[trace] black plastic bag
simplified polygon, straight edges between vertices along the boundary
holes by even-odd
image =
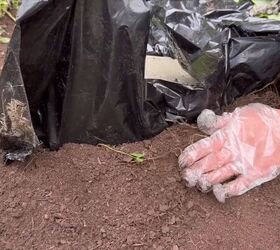
[[[30,150],[38,145],[38,138],[54,150],[64,143],[71,142],[96,144],[101,142],[116,144],[143,139],[159,133],[167,125],[161,112],[149,100],[145,100],[146,88],[144,80],[144,65],[149,32],[150,12],[145,3],[138,0],[98,0],[92,1],[78,0],[55,0],[41,1],[27,0],[21,8],[16,28],[8,50],[7,57],[0,81],[0,89],[3,94],[0,112],[2,114],[1,147],[10,153],[6,155],[9,160],[23,160]],[[9,113],[9,105],[15,105],[16,118]]]
[[[150,95],[157,95],[157,100],[166,107],[166,117],[173,118],[168,120],[174,121],[184,119],[192,122],[203,109],[208,108],[219,111],[226,105],[230,103],[236,98],[249,93],[254,90],[260,89],[275,80],[280,71],[280,22],[252,17],[248,15],[252,2],[243,2],[238,5],[231,1],[191,1],[185,0],[179,1],[173,0],[159,1],[153,0],[151,5],[155,14],[153,19],[150,38],[159,37],[157,41],[150,39],[148,48],[155,48],[146,51],[149,55],[168,56],[178,59],[181,64],[199,83],[195,86],[186,83],[180,84],[173,82],[168,82],[157,79],[148,79],[147,82],[152,86],[148,89],[153,89]],[[205,3],[199,6],[199,2]],[[163,54],[162,51],[170,51]],[[164,32],[164,36],[159,36]],[[236,9],[227,9],[232,7]]]

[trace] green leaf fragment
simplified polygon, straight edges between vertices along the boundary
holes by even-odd
[[[4,44],[8,44],[10,42],[10,38],[6,37],[4,37],[0,36],[0,43]]]
[[[143,153],[139,153],[135,152],[136,153],[132,153],[130,154],[133,159],[133,161],[139,163],[143,163],[145,160],[145,155]]]

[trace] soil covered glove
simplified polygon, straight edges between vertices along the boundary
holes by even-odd
[[[225,198],[241,195],[251,189],[275,178],[280,174],[280,110],[274,109],[268,106],[261,104],[251,104],[241,108],[237,108],[233,113],[225,113],[221,116],[217,116],[212,110],[204,110],[198,118],[197,122],[199,129],[211,136],[201,140],[186,148],[181,155],[179,159],[179,164],[182,170],[182,175],[188,187],[198,187],[202,192],[207,192],[213,189],[214,194],[220,202],[225,202]]]

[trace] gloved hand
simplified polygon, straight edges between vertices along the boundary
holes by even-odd
[[[206,192],[212,189],[217,199],[221,202],[225,202],[225,198],[241,195],[251,189],[275,178],[280,174],[280,110],[274,109],[268,106],[261,104],[251,104],[242,108],[238,108],[232,113],[225,113],[221,116],[217,116],[212,110],[204,110],[198,118],[197,122],[199,129],[211,136],[201,140],[185,149],[179,159],[179,164],[182,170],[183,179],[187,182],[187,187],[198,187],[201,191]],[[234,176],[235,180],[231,180]]]

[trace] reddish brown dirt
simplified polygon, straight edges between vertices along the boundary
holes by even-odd
[[[5,18],[0,18],[0,23],[1,27],[5,30],[5,32],[4,34],[1,34],[5,37],[11,37],[13,30],[14,26],[14,22],[10,19],[7,17],[3,17]],[[1,44],[0,42],[0,70],[2,70],[4,58],[5,58],[5,51],[6,53],[7,44]]]
[[[147,141],[124,145],[117,148],[129,152],[144,152],[147,160],[142,164],[135,164],[128,161],[127,157],[120,155],[105,148],[86,145],[66,145],[57,152],[50,152],[42,149],[34,154],[26,163],[15,163],[9,166],[0,166],[0,249],[144,249],[233,249],[266,249],[273,250],[280,249],[280,178],[255,189],[241,197],[231,199],[225,204],[219,204],[212,194],[202,194],[195,190],[185,188],[181,181],[177,165],[177,156],[184,147],[201,138],[201,134],[195,128],[188,125],[178,125],[172,127],[153,139]],[[249,102],[263,102],[280,108],[279,98],[270,93],[264,95],[242,98],[235,106],[245,105]],[[4,49],[1,44],[0,51]]]

